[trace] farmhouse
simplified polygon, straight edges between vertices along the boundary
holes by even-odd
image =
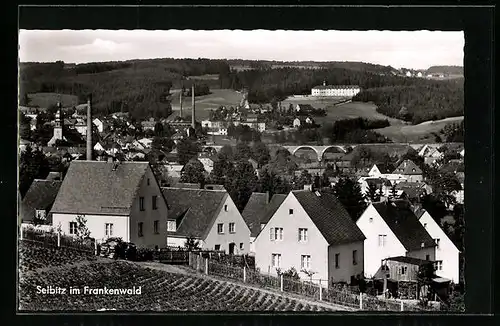
[[[322,86],[316,86],[312,88],[311,93],[312,96],[317,96],[346,97],[353,97],[361,91],[360,87],[356,85],[326,85],[326,80]]]
[[[291,191],[276,210],[255,240],[255,256],[256,266],[265,272],[276,274],[278,269],[287,270],[293,267],[298,271],[301,278],[309,279],[308,274],[314,274],[314,279],[322,279],[324,284],[334,282],[350,282],[353,277],[363,273],[363,246],[364,236],[335,196],[329,193],[315,192],[309,190]]]
[[[51,215],[49,213],[60,187],[62,182],[57,180],[51,180],[35,179],[32,183],[29,189],[22,200],[20,208],[20,215],[22,223],[33,223],[35,219],[36,219],[45,224],[51,224]]]
[[[243,254],[248,253],[249,249],[250,230],[226,190],[208,190],[204,189],[164,187],[162,190],[169,205],[169,211],[167,231],[169,246],[184,246],[187,238],[193,238],[199,241],[202,248],[217,250],[223,250],[231,254]]]
[[[408,203],[404,201],[387,201],[378,203],[372,203],[359,218],[356,223],[366,237],[364,244],[364,266],[365,276],[372,277],[380,268],[382,260],[388,258],[398,256],[404,256],[434,261],[435,259],[435,242],[420,223],[417,217],[410,208]]]
[[[115,162],[111,160],[107,162],[91,161],[72,161],[51,210],[53,226],[60,227],[63,233],[72,235],[77,232],[76,217],[81,216],[87,221],[86,225],[90,232],[90,236],[95,238],[99,241],[111,237],[120,237],[125,241],[134,243],[140,247],[163,247],[167,243],[166,238],[167,205],[152,169],[148,162]]]
[[[428,233],[434,240],[436,244],[435,262],[436,274],[444,278],[450,279],[453,283],[459,283],[459,257],[460,251],[449,238],[439,225],[426,210],[420,210],[415,214],[419,217],[419,221]]]

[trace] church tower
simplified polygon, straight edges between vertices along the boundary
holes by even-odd
[[[55,123],[53,132],[53,136],[48,143],[48,146],[55,146],[56,139],[57,140],[64,140],[63,133],[63,123],[64,119],[62,110],[60,101],[57,105],[58,109],[55,115]]]

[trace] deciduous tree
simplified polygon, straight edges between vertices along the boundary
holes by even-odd
[[[191,159],[183,168],[180,181],[184,183],[199,183],[203,184],[205,181],[205,175],[206,171],[205,171],[202,163],[197,159]]]

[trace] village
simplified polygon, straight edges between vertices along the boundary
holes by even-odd
[[[101,244],[114,237],[152,251],[167,248],[187,248],[194,242],[197,249],[253,258],[256,270],[266,275],[290,275],[328,288],[340,284],[357,285],[368,280],[382,285],[375,295],[411,300],[428,296],[417,285],[421,280],[422,266],[433,266],[427,278],[433,294],[431,301],[446,300],[455,285],[463,282],[463,259],[455,236],[463,226],[463,221],[457,221],[464,199],[464,144],[447,143],[433,144],[394,144],[281,145],[263,142],[250,136],[250,140],[223,145],[207,143],[210,135],[228,136],[228,125],[214,120],[197,121],[194,88],[189,116],[176,119],[132,121],[126,113],[119,112],[93,118],[92,99],[77,107],[63,108],[59,102],[52,120],[42,121],[47,114],[35,109],[21,108],[33,135],[50,126],[53,133],[46,145],[24,139],[20,140],[21,165],[25,154],[32,158],[42,153],[46,178],[36,178],[19,193],[19,218],[21,224],[55,230],[63,235],[77,237],[83,224],[88,236]],[[259,134],[266,131],[266,125],[250,115],[242,119],[233,111],[233,127],[246,126],[245,132]],[[315,96],[354,96],[360,89],[340,87],[337,93],[320,94]],[[297,117],[288,128],[297,128],[302,122]],[[246,98],[236,108],[249,108]],[[306,115],[302,123],[311,123],[311,117]],[[297,105],[296,111],[305,110],[303,106]],[[311,92],[326,88],[325,84]]]

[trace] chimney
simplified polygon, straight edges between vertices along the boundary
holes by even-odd
[[[91,95],[88,96],[87,105],[87,143],[86,158],[88,161],[92,160],[92,126],[91,105]]]
[[[194,130],[195,128],[195,96],[195,86],[193,82],[192,89],[192,126]]]

